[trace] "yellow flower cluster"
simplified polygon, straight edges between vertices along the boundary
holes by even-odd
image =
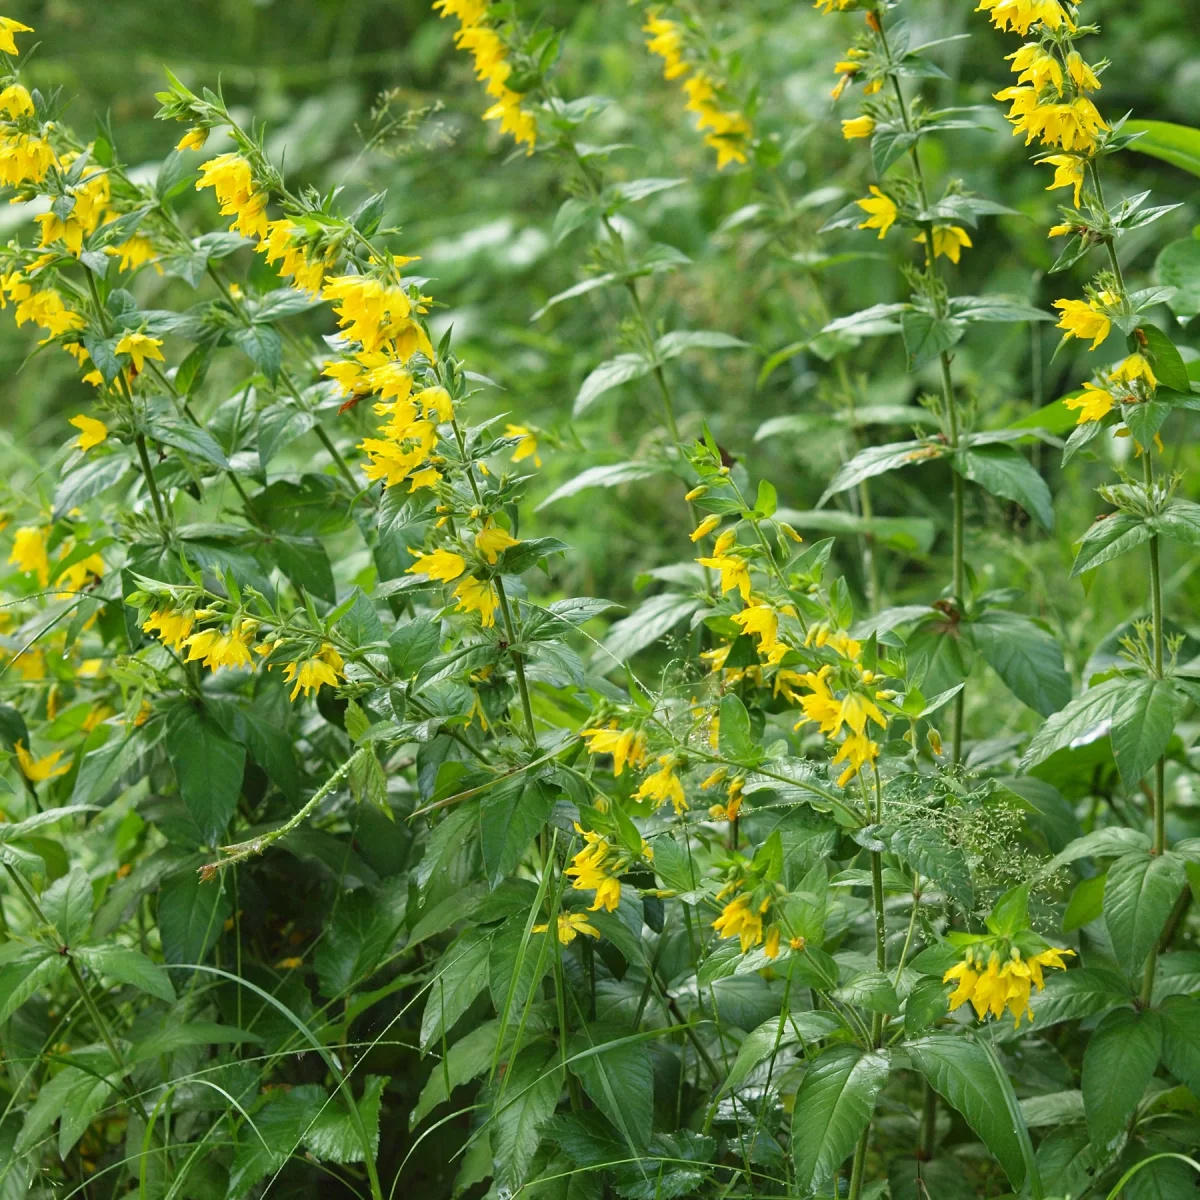
[[[645,733],[634,728],[620,729],[616,720],[612,720],[607,727],[596,727],[585,729],[581,732],[589,753],[594,755],[609,754],[613,756],[613,774],[620,777],[626,765],[636,769],[644,767],[647,762],[647,741]]]
[[[1082,395],[1067,398],[1064,403],[1067,408],[1079,411],[1078,424],[1101,420],[1117,405],[1142,402],[1153,398],[1157,384],[1157,379],[1149,362],[1142,354],[1135,352],[1121,361],[1113,370],[1102,375],[1102,383],[1084,382]]]
[[[869,56],[868,51],[859,47],[850,47],[845,53],[843,58],[835,62],[834,72],[838,77],[838,81],[830,94],[835,101],[841,98],[847,88],[864,69],[865,61]],[[861,117],[854,120],[858,122],[870,122],[869,128],[864,125],[843,121],[843,131],[845,137],[869,136],[874,130],[874,121],[869,117]],[[883,82],[882,78],[873,78],[864,83],[863,88],[864,97],[876,94],[881,90]],[[846,125],[851,124],[851,131],[847,132]]]
[[[1073,950],[1051,948],[1024,959],[1016,946],[1011,946],[1005,956],[1000,949],[981,944],[967,949],[964,959],[946,971],[942,982],[956,982],[957,988],[949,997],[950,1010],[954,1011],[968,1001],[972,1004],[978,1019],[983,1021],[989,1013],[994,1018],[999,1018],[1006,1008],[1014,1018],[1014,1027],[1019,1026],[1023,1015],[1031,1024],[1034,1018],[1029,1006],[1032,988],[1036,986],[1039,993],[1044,987],[1043,968],[1064,969],[1063,955],[1073,955]]]
[[[717,151],[717,165],[719,170],[732,163],[745,164],[754,129],[742,111],[722,105],[722,94],[727,86],[702,68],[694,67],[685,55],[686,43],[683,26],[660,15],[658,10],[651,10],[642,31],[649,35],[646,44],[648,50],[664,61],[664,77],[668,80],[683,79],[682,87],[687,97],[686,110],[697,115],[697,130],[704,133],[704,143]]]
[[[34,102],[28,90],[13,79],[0,90],[0,109],[9,119],[0,124],[0,184],[12,188],[40,182],[56,162],[54,151],[37,122]],[[33,32],[32,28],[7,17],[0,17],[0,51],[14,57],[19,53],[14,37],[16,33]]]
[[[491,24],[489,0],[435,0],[432,7],[443,15],[457,17],[460,26],[454,37],[456,47],[472,53],[477,79],[486,82],[486,91],[495,102],[483,115],[484,120],[500,122],[501,131],[510,134],[518,144],[527,145],[527,154],[532,154],[537,141],[537,122],[532,113],[521,107],[525,95],[509,87],[508,82],[512,74],[512,65],[508,60],[508,45]]]
[[[764,928],[764,917],[773,905],[769,893],[756,902],[756,894],[743,890],[745,881],[738,880],[729,884],[718,893],[717,899],[722,900],[732,892],[737,892],[725,904],[719,916],[712,922],[712,926],[722,938],[738,937],[742,954],[756,946],[763,943],[765,956],[774,960],[780,952],[781,930],[777,923],[771,922]]]
[[[197,190],[213,188],[222,215],[235,217],[230,228],[245,238],[260,239],[267,235],[269,222],[265,213],[270,195],[257,185],[249,162],[237,152],[226,152],[201,165],[201,177],[195,185]]]
[[[609,842],[606,837],[594,831],[585,831],[576,823],[576,831],[582,835],[586,843],[584,849],[573,856],[571,865],[565,872],[572,880],[572,887],[576,890],[595,890],[595,896],[589,911],[596,911],[602,908],[611,913],[620,905],[621,889],[617,875],[624,865],[624,857]]]
[[[408,547],[415,560],[407,570],[409,574],[424,575],[443,583],[458,581],[453,592],[459,611],[478,613],[482,627],[494,627],[498,598],[493,582],[467,574],[467,560],[458,553],[441,548],[425,553]],[[494,563],[497,559],[496,550],[519,543],[499,527],[487,525],[476,536],[476,548]]]
[[[51,576],[51,564],[48,548],[50,530],[46,527],[26,526],[17,529],[14,534],[13,546],[8,562],[20,571],[34,575],[41,589],[48,587]],[[105,565],[101,556],[93,552],[55,573],[65,589],[56,598],[68,598],[103,577]],[[63,563],[71,556],[75,548],[74,539],[68,539],[59,547],[58,562]]]

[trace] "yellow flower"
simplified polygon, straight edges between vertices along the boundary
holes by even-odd
[[[0,17],[0,52],[15,56],[19,54],[13,35],[19,32],[33,32],[32,28],[8,17]]]
[[[1039,23],[1052,30],[1065,26],[1071,32],[1076,28],[1058,0],[981,0],[975,10],[988,12],[995,27],[1001,30],[1010,30],[1024,37],[1032,26]]]
[[[1063,88],[1063,72],[1057,58],[1043,50],[1040,42],[1032,42],[1024,45],[1017,51],[1007,56],[1006,60],[1013,62],[1012,71],[1018,75],[1018,83],[1028,83],[1040,91],[1050,86],[1061,96]]]
[[[0,92],[0,109],[7,113],[10,118],[14,120],[22,116],[31,115],[36,111],[31,95],[20,83],[11,83]]]
[[[1067,337],[1074,337],[1083,340],[1091,339],[1090,349],[1095,350],[1107,337],[1111,328],[1111,321],[1096,300],[1075,300],[1065,299],[1053,302],[1053,307],[1059,309],[1062,315],[1056,327],[1064,329]]]
[[[895,202],[875,185],[869,187],[870,196],[859,199],[855,203],[868,214],[867,220],[858,225],[859,229],[878,229],[880,240],[884,237],[897,218],[898,210]]]
[[[201,177],[195,185],[198,191],[212,186],[216,194],[221,214],[236,217],[231,228],[246,237],[263,238],[269,233],[269,221],[265,213],[268,197],[265,192],[257,190],[249,162],[239,154],[230,152],[218,156],[201,165]]]
[[[427,554],[408,547],[408,552],[417,560],[405,571],[407,573],[428,575],[430,578],[444,582],[450,582],[462,575],[466,568],[465,558],[456,553],[440,549],[436,549]]]
[[[764,945],[764,953],[768,958],[773,959],[778,956],[780,947],[781,932],[780,927],[776,924],[772,924],[768,930]]]
[[[565,945],[571,944],[580,933],[599,939],[601,935],[599,930],[592,925],[584,913],[572,913],[560,912],[557,919],[557,935],[559,942]],[[536,934],[548,932],[548,924],[542,924],[533,926],[532,932]]]
[[[1025,960],[1016,946],[1009,947],[1007,955],[1003,957],[999,949],[974,946],[967,949],[964,959],[947,970],[942,982],[956,981],[957,987],[948,1000],[951,1011],[970,1001],[978,1019],[983,1020],[989,1014],[998,1019],[1007,1008],[1017,1026],[1024,1015],[1030,1023],[1034,1019],[1029,1004],[1032,988],[1042,991],[1044,984],[1042,967],[1065,969],[1062,955],[1073,955],[1073,951],[1050,948]]]
[[[719,526],[722,518],[716,514],[711,514],[702,520],[696,528],[689,535],[691,541],[696,542],[706,536]]]
[[[26,292],[23,298],[18,300],[14,318],[18,327],[30,320],[44,329],[51,338],[84,328],[87,322],[82,315],[67,309],[60,294],[51,287],[35,293]]]
[[[947,257],[955,264],[959,264],[962,248],[971,248],[973,244],[965,229],[956,225],[933,225],[933,239],[934,257],[943,256]],[[926,232],[921,231],[914,240],[922,244],[927,242]]]
[[[493,518],[489,517],[474,538],[476,548],[484,557],[490,566],[498,562],[498,555],[513,546],[520,545],[519,540],[514,538],[505,530],[494,522]]]
[[[165,360],[160,349],[163,343],[161,339],[155,338],[140,332],[126,333],[115,346],[116,354],[128,354],[132,361],[132,369],[135,374],[142,372],[147,359],[161,362]]]
[[[176,151],[199,150],[205,145],[210,132],[202,127],[193,127],[188,129],[175,147]]]
[[[588,752],[593,755],[609,754],[613,756],[613,776],[620,776],[626,765],[636,768],[644,767],[647,759],[647,740],[644,732],[634,729],[618,729],[615,720],[608,729],[598,727],[583,730],[579,736],[585,740]]]
[[[21,771],[31,783],[37,783],[66,774],[70,768],[70,764],[57,765],[64,752],[59,749],[43,757],[35,759],[25,748],[22,741],[18,740],[15,746],[16,754]]]
[[[763,940],[763,929],[761,913],[751,910],[751,897],[745,893],[740,893],[725,905],[723,911],[711,924],[722,938],[739,937],[741,951],[745,953]]]
[[[674,755],[658,756],[659,769],[645,777],[633,798],[637,800],[654,800],[657,807],[670,800],[678,816],[688,809],[681,782],[675,772],[678,762]]]
[[[495,612],[498,602],[494,588],[490,581],[481,581],[471,576],[466,576],[456,586],[453,593],[458,602],[457,609],[466,612],[477,611],[480,616],[481,625],[485,628],[495,626]]]
[[[838,780],[838,786],[842,787],[865,766],[872,765],[878,757],[879,746],[863,733],[856,733],[847,737],[832,761],[835,765],[841,762],[848,762],[846,767]]]
[[[1039,160],[1055,167],[1054,181],[1044,190],[1054,190],[1068,186],[1073,189],[1073,204],[1077,209],[1080,204],[1081,191],[1085,178],[1086,160],[1076,155],[1054,154]]]
[[[677,24],[652,13],[643,27],[643,31],[652,35],[645,44],[648,51],[664,60],[664,79],[671,80],[687,73],[689,67],[683,57],[683,39],[681,30]]]
[[[70,419],[69,424],[80,430],[80,437],[75,440],[75,445],[81,452],[85,452],[106,440],[108,436],[107,426],[100,420],[81,414]]]
[[[732,620],[742,629],[743,633],[759,637],[758,650],[760,654],[769,655],[782,645],[778,641],[778,613],[770,604],[758,603],[749,606],[732,616]]]
[[[204,665],[214,672],[223,667],[254,667],[249,648],[251,633],[243,622],[226,634],[218,629],[203,630],[188,637],[183,645],[188,649],[187,662],[202,660]]]
[[[874,132],[876,125],[875,119],[868,115],[861,115],[855,118],[842,120],[842,132],[844,139],[849,140],[870,137]]]
[[[336,648],[329,643],[324,643],[316,654],[306,659],[288,663],[284,671],[286,682],[295,682],[289,698],[293,702],[302,689],[306,698],[311,694],[319,693],[321,686],[326,685],[336,688],[339,676],[344,676],[344,661]]]
[[[1152,390],[1157,387],[1157,380],[1147,359],[1139,353],[1133,353],[1125,358],[1109,375],[1109,381],[1131,384],[1139,380]]]
[[[177,653],[181,652],[192,631],[195,620],[194,610],[179,611],[170,609],[154,610],[142,625],[143,631],[156,634],[164,644],[170,647]]]
[[[851,0],[814,0],[813,7],[819,9],[824,13],[829,14],[835,11],[843,11],[848,7]]]
[[[436,416],[438,421],[443,423],[452,421],[454,416],[453,402],[448,391],[444,387],[436,386],[420,390],[413,398],[415,402],[424,407],[426,417]]]
[[[102,578],[105,569],[102,557],[97,552],[75,562],[64,570],[60,570],[58,577],[67,590],[55,594],[57,599],[67,599],[72,595],[81,591],[90,584]],[[60,562],[74,550],[73,542],[68,542],[63,548],[60,558]]]
[[[750,600],[751,581],[746,560],[736,555],[728,553],[736,541],[736,533],[732,530],[727,530],[717,539],[712,557],[695,559],[699,564],[719,572],[722,594],[737,589],[745,603]]]
[[[40,586],[47,587],[49,580],[49,561],[47,552],[48,530],[37,527],[22,527],[15,530],[13,547],[8,562],[16,567],[21,571],[35,574]]]
[[[1092,67],[1084,61],[1077,51],[1072,50],[1068,53],[1066,61],[1067,70],[1072,80],[1080,90],[1092,91],[1099,90],[1101,85]]]
[[[505,438],[518,438],[522,439],[512,449],[512,461],[519,462],[532,456],[534,467],[541,467],[541,457],[538,453],[538,437],[528,426],[520,425],[504,425],[504,434]]]

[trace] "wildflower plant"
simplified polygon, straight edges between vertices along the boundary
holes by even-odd
[[[692,5],[631,9],[620,39],[685,92],[714,186],[756,198],[713,238],[762,237],[779,275],[814,288],[791,344],[764,363],[759,381],[809,352],[828,367],[850,450],[820,502],[854,495],[852,552],[820,532],[830,512],[789,508],[804,481],[768,473],[720,408],[736,376],[718,366],[682,388],[684,353],[754,349],[724,329],[667,328],[665,290],[684,289],[696,265],[638,223],[639,205],[688,181],[637,173],[623,143],[590,140],[622,98],[567,94],[569,39],[505,3],[436,0],[490,100],[480,114],[523,150],[504,170],[550,170],[560,201],[550,243],[587,242],[588,273],[526,316],[534,323],[582,297],[618,301],[615,356],[588,342],[575,403],[546,429],[525,397],[481,374],[441,310],[455,285],[430,278],[386,196],[295,185],[263,129],[217,92],[168,75],[157,116],[173,131],[157,174],[125,165],[112,130],[84,141],[64,122],[59,101],[22,82],[24,24],[0,17],[0,177],[26,223],[0,253],[0,301],[87,394],[35,486],[5,489],[0,730],[6,791],[0,828],[1,1193],[265,1196],[277,1189],[596,1197],[1082,1195],[1136,1178],[1168,1198],[1189,1194],[1174,1170],[1197,1140],[1199,1007],[1189,910],[1199,864],[1186,722],[1200,647],[1167,620],[1167,545],[1200,546],[1186,478],[1163,463],[1194,396],[1183,352],[1152,318],[1174,292],[1127,286],[1120,239],[1169,213],[1137,196],[1106,204],[1102,170],[1136,135],[1099,103],[1106,63],[1087,61],[1079,6],[1053,0],[982,0],[991,23],[1022,38],[1000,97],[1062,202],[1055,276],[1094,271],[1052,306],[956,286],[1010,209],[935,171],[933,147],[986,125],[971,106],[927,107],[942,42],[915,45],[914,1],[819,0],[805,21],[846,30],[826,125],[855,198],[817,230],[833,191],[800,196],[762,91]],[[1020,505],[1048,531],[1055,513],[1040,468],[1019,448],[1035,438],[1082,462],[1131,443],[1139,466],[1098,489],[1111,510],[1080,538],[1073,577],[1135,552],[1145,558],[1146,611],[1111,632],[1075,685],[1052,625],[991,577],[987,495]],[[589,488],[661,484],[651,595],[623,606],[563,589],[556,504]],[[981,417],[959,356],[985,326],[1056,320],[1065,353],[1126,341],[1075,393],[1006,428]],[[939,521],[950,554],[888,604],[869,485],[909,466],[944,471]],[[905,298],[837,317],[823,262],[862,263],[899,246]],[[590,412],[626,384],[642,389],[636,452],[599,464]],[[900,333],[908,372],[903,402],[867,406],[873,339]],[[760,442],[804,436],[812,413],[790,412],[760,425]],[[910,440],[873,444],[873,429],[912,425]]]

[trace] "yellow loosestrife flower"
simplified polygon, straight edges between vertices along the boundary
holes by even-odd
[[[466,561],[461,555],[441,549],[436,549],[427,554],[408,546],[408,552],[417,560],[405,571],[407,573],[427,575],[431,578],[443,582],[452,582],[466,571]]]
[[[1033,25],[1040,23],[1052,31],[1063,27],[1073,32],[1076,27],[1059,0],[981,0],[975,10],[987,12],[995,27],[1003,31],[1012,31],[1024,37]]]
[[[76,439],[74,444],[81,452],[85,452],[105,441],[108,436],[108,427],[101,421],[83,414],[79,414],[69,420],[69,424],[80,430],[80,436]]]
[[[18,740],[15,747],[18,763],[22,772],[31,783],[39,783],[66,774],[71,767],[69,763],[58,765],[64,751],[58,750],[40,758],[34,758],[25,748],[22,741]]]
[[[976,946],[968,948],[963,960],[951,967],[943,977],[943,982],[956,982],[956,990],[948,997],[951,1012],[970,1001],[980,1021],[988,1015],[998,1019],[1007,1009],[1014,1018],[1014,1029],[1024,1015],[1031,1024],[1034,1017],[1028,1003],[1034,986],[1040,992],[1044,987],[1043,968],[1064,969],[1063,955],[1074,955],[1072,950],[1051,948],[1025,959],[1014,945],[1003,958],[999,950]]]
[[[568,945],[575,941],[580,933],[597,939],[601,937],[600,931],[591,924],[585,913],[572,913],[560,912],[556,921],[558,939],[561,944]],[[546,923],[533,926],[532,932],[536,934],[546,933],[549,927]]]
[[[195,185],[198,190],[212,187],[216,194],[221,214],[236,218],[230,228],[247,238],[262,239],[268,232],[269,221],[266,214],[268,195],[256,187],[249,162],[239,154],[229,151],[201,165],[201,177]]]
[[[489,517],[475,536],[475,548],[482,554],[489,565],[496,565],[499,554],[509,548],[520,544],[519,540],[514,538],[505,530],[494,522],[494,518]]]
[[[1127,357],[1112,371],[1108,377],[1110,381],[1131,384],[1139,381],[1144,384],[1148,389],[1153,390],[1157,387],[1157,380],[1147,359],[1139,353],[1133,353]]]
[[[1090,382],[1083,384],[1084,392],[1079,396],[1065,399],[1064,404],[1068,409],[1079,410],[1078,424],[1101,420],[1111,411],[1115,403],[1114,397],[1109,391]]]
[[[870,195],[854,202],[869,215],[867,220],[858,225],[859,229],[877,229],[879,239],[883,239],[897,218],[898,210],[895,202],[875,185],[871,185],[869,189]]]
[[[321,686],[337,687],[339,677],[344,675],[344,661],[336,648],[329,643],[324,643],[316,654],[303,660],[290,662],[286,665],[284,673],[286,681],[294,684],[289,699],[294,701],[302,689],[306,698],[311,694],[319,693]]]
[[[861,115],[855,118],[841,120],[843,139],[850,140],[871,137],[877,125],[875,119],[868,115]]]
[[[507,424],[505,430],[505,437],[521,439],[513,450],[512,461],[518,463],[528,458],[533,457],[535,467],[541,468],[543,462],[538,454],[538,438],[528,427],[521,425]]]
[[[498,600],[491,581],[482,581],[467,575],[454,589],[458,610],[465,612],[479,612],[481,626],[486,628],[495,626],[495,611],[498,605]]]
[[[201,127],[193,127],[188,130],[176,145],[176,151],[199,150],[204,146],[209,135],[209,131]]]
[[[645,777],[634,796],[635,800],[652,800],[659,806],[670,800],[677,815],[682,815],[689,807],[685,798],[682,784],[675,772],[679,761],[673,755],[658,756],[659,769]]]
[[[184,646],[191,634],[195,623],[195,612],[191,610],[180,611],[169,609],[153,610],[142,626],[143,631],[157,635],[162,642],[178,653],[182,652]]]
[[[194,633],[183,643],[188,652],[186,662],[199,660],[212,671],[225,667],[253,667],[253,660],[250,653],[251,630],[246,623],[241,623],[227,633],[215,628]]]
[[[608,728],[591,728],[583,730],[580,735],[585,741],[589,755],[609,754],[613,756],[613,776],[620,776],[626,765],[637,769],[645,766],[647,759],[647,740],[644,732],[632,728],[620,730],[614,720]]]
[[[711,514],[705,517],[689,535],[690,539],[693,543],[698,541],[709,534],[719,526],[722,518],[716,514]]]
[[[161,362],[166,361],[160,349],[163,343],[161,339],[155,338],[140,332],[126,333],[118,342],[115,348],[116,354],[128,354],[132,362],[132,372],[139,375],[143,370],[147,359]]]
[[[1044,190],[1054,190],[1065,187],[1073,188],[1073,204],[1078,209],[1080,205],[1081,191],[1085,180],[1086,160],[1078,155],[1053,154],[1047,156],[1039,161],[1052,165],[1055,169],[1054,181]]]
[[[933,245],[934,257],[945,256],[957,265],[960,261],[962,248],[972,248],[973,244],[966,230],[958,226],[938,224],[933,226]],[[926,233],[922,230],[914,240],[925,245],[927,241]]]
[[[1091,339],[1090,349],[1094,350],[1107,338],[1112,324],[1103,307],[1104,303],[1117,300],[1109,293],[1102,293],[1100,297],[1089,300],[1075,300],[1067,299],[1055,301],[1052,306],[1062,313],[1056,326],[1066,331],[1065,336],[1086,340]]]
[[[744,954],[763,940],[763,925],[761,912],[753,909],[751,896],[742,892],[727,903],[719,916],[712,922],[712,926],[722,938],[738,937],[741,950]],[[764,902],[769,906],[769,900]]]
[[[31,573],[35,575],[41,587],[47,587],[49,580],[49,561],[47,552],[48,530],[42,528],[26,526],[15,530],[13,547],[8,560],[10,564],[15,565],[21,571]]]

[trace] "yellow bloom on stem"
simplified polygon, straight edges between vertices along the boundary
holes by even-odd
[[[93,553],[73,563],[64,570],[60,570],[57,577],[67,590],[57,593],[56,599],[66,599],[103,577],[105,567],[102,557],[97,553]],[[74,550],[73,544],[67,543],[60,555],[60,562]]]
[[[11,83],[0,92],[0,109],[7,113],[10,118],[14,120],[22,116],[31,115],[35,112],[35,107],[31,96],[27,89],[18,83]]]
[[[22,741],[18,740],[15,746],[16,755],[21,771],[31,783],[37,783],[66,774],[70,768],[70,763],[58,765],[64,751],[58,750],[40,758],[34,758],[25,748]]]
[[[34,573],[41,587],[46,587],[49,581],[49,561],[47,552],[48,530],[38,527],[22,527],[15,530],[13,548],[7,561],[23,572]]]
[[[482,581],[467,575],[455,588],[453,593],[458,602],[457,607],[460,611],[468,612],[475,611],[479,613],[481,624],[485,628],[495,626],[495,612],[498,602],[494,588],[490,581]]]
[[[163,643],[171,648],[177,653],[181,652],[194,627],[195,614],[193,610],[180,611],[171,609],[153,610],[142,626],[143,631],[156,634]]]
[[[743,633],[759,637],[758,650],[760,654],[769,654],[779,646],[778,637],[778,612],[768,603],[758,603],[748,606],[732,616],[732,620],[742,629]]]
[[[226,633],[218,629],[207,629],[193,634],[183,642],[188,651],[186,662],[202,660],[203,664],[214,672],[223,667],[254,667],[250,651],[251,632],[243,623]]]
[[[895,202],[875,185],[871,185],[869,189],[870,195],[854,202],[869,215],[867,220],[858,225],[858,229],[879,229],[878,238],[883,238],[897,218],[898,210]]]
[[[32,28],[13,19],[5,17],[0,17],[0,52],[15,56],[19,54],[13,35],[19,32],[33,32]]]
[[[163,343],[161,339],[155,338],[140,332],[126,333],[118,342],[115,348],[116,354],[128,354],[132,361],[132,369],[135,374],[143,372],[146,359],[162,362],[165,361],[160,349]]]
[[[1092,67],[1084,61],[1077,51],[1072,50],[1068,53],[1066,61],[1067,70],[1072,80],[1080,90],[1092,91],[1099,90],[1101,85]]]
[[[767,932],[764,945],[764,952],[767,957],[771,959],[778,957],[780,948],[781,932],[780,927],[776,924],[772,924]]]
[[[269,221],[265,213],[268,198],[266,193],[257,190],[250,165],[240,154],[229,151],[201,165],[201,177],[195,185],[198,191],[212,186],[216,194],[221,214],[236,217],[233,228],[244,236],[262,238],[269,233]]]
[[[602,907],[608,911],[614,911],[620,904],[621,893],[619,880],[611,873],[616,861],[610,845],[602,835],[589,831],[584,833],[577,824],[576,829],[583,833],[586,843],[586,847],[575,855],[565,874],[573,879],[572,886],[575,890],[595,890],[596,894],[589,911],[597,911]]]
[[[69,424],[80,430],[80,435],[76,440],[74,444],[81,452],[85,452],[106,440],[108,436],[108,427],[101,421],[83,414],[79,414],[69,420]]]
[[[933,226],[933,241],[934,257],[945,256],[958,265],[962,248],[972,248],[973,244],[966,230],[958,226],[938,224]],[[927,242],[926,231],[921,231],[914,240],[922,244]]]
[[[529,457],[533,458],[535,467],[541,468],[543,462],[538,454],[538,437],[527,427],[522,425],[508,424],[505,429],[505,437],[520,438],[518,444],[513,448],[512,462],[520,462]]]
[[[943,982],[956,981],[956,990],[949,996],[949,1006],[952,1012],[965,1003],[971,1003],[980,1021],[989,1014],[998,1019],[1006,1009],[1014,1018],[1014,1028],[1019,1024],[1023,1015],[1030,1023],[1034,1019],[1028,1003],[1034,986],[1040,992],[1044,987],[1043,967],[1065,969],[1062,955],[1073,955],[1074,951],[1051,948],[1025,959],[1016,946],[1011,946],[1004,957],[998,949],[973,946],[968,948],[963,960],[951,967],[943,976]]]
[[[752,910],[750,896],[744,892],[739,894],[725,905],[721,913],[711,924],[721,937],[726,938],[735,936],[739,938],[741,951],[745,953],[763,940],[763,926],[761,914]]]
[[[631,728],[619,730],[615,721],[607,729],[598,727],[583,730],[580,735],[585,741],[588,753],[594,755],[609,754],[613,756],[613,776],[620,776],[627,764],[634,768],[643,768],[647,759],[647,739],[643,731]]]
[[[339,676],[344,676],[344,661],[335,647],[325,642],[316,654],[306,659],[287,663],[284,673],[286,681],[295,683],[289,698],[293,702],[302,689],[306,698],[311,694],[319,693],[321,686],[326,685],[336,688]]]
[[[1024,45],[1012,54],[1006,56],[1006,60],[1012,62],[1012,71],[1018,75],[1018,83],[1023,84],[1028,83],[1040,91],[1051,85],[1060,96],[1063,90],[1063,72],[1057,58],[1043,50],[1040,42],[1032,42]]]
[[[414,395],[413,401],[423,407],[427,419],[436,416],[437,420],[443,423],[452,421],[454,416],[453,401],[448,391],[440,385],[423,389]]]
[[[202,127],[193,127],[188,129],[184,135],[176,145],[176,151],[199,150],[205,145],[209,135],[209,131]]]
[[[14,317],[15,323],[19,326],[30,320],[44,329],[50,338],[84,328],[87,322],[82,315],[67,308],[60,294],[51,287],[28,295],[18,301]]]
[[[683,38],[679,25],[652,12],[642,30],[652,36],[645,43],[648,51],[664,60],[664,78],[669,81],[687,73],[688,67],[683,57]]]
[[[1064,406],[1072,410],[1079,410],[1078,424],[1101,420],[1113,409],[1115,400],[1109,391],[1087,381],[1083,386],[1084,390],[1081,396],[1065,398]]]
[[[1058,0],[981,0],[975,10],[988,12],[995,27],[1001,30],[1014,32],[1024,37],[1032,26],[1039,23],[1052,30],[1065,26],[1069,31],[1074,31],[1076,27]]]
[[[856,733],[847,737],[832,761],[834,765],[845,761],[847,765],[838,780],[838,786],[845,786],[847,782],[866,766],[872,765],[878,757],[879,746],[865,734]]]
[[[722,594],[737,589],[745,603],[750,600],[751,581],[746,560],[728,552],[736,543],[736,532],[728,529],[717,539],[712,557],[695,559],[699,564],[719,572]]]
[[[645,778],[634,796],[636,800],[654,800],[657,807],[670,800],[677,815],[681,815],[688,807],[681,782],[675,772],[678,762],[673,754],[658,756],[659,769]]]
[[[414,564],[408,568],[405,573],[424,574],[435,580],[448,583],[459,577],[466,569],[465,559],[459,554],[438,548],[427,554],[408,546],[408,552],[416,558]]]
[[[693,543],[698,541],[709,534],[718,527],[721,521],[721,517],[716,514],[711,514],[703,519],[689,535],[690,539]]]
[[[1112,322],[1096,299],[1086,300],[1065,299],[1056,301],[1051,306],[1060,310],[1062,316],[1056,326],[1066,331],[1066,336],[1086,340],[1091,339],[1090,349],[1094,350],[1108,337]]]
[[[494,522],[494,518],[489,517],[474,538],[476,548],[490,565],[496,565],[499,554],[509,548],[520,544],[519,540],[514,538],[505,530]]]
[[[848,7],[851,0],[814,0],[813,7],[819,9],[824,13],[829,14],[835,11],[843,11]]]
[[[868,115],[861,115],[855,118],[841,120],[843,138],[847,140],[870,137],[876,128],[876,122],[874,118]]]
[[[1077,209],[1080,205],[1081,190],[1085,179],[1086,160],[1076,155],[1054,154],[1047,156],[1039,161],[1053,165],[1055,169],[1054,181],[1044,190],[1054,190],[1070,186],[1073,190],[1073,204]]]
[[[591,924],[584,913],[572,913],[560,912],[557,918],[557,936],[560,943],[564,945],[569,945],[582,933],[597,939],[601,937],[600,931]],[[532,932],[536,934],[547,932],[549,927],[546,923],[533,926]]]
[[[1143,382],[1150,391],[1157,387],[1157,380],[1147,359],[1139,353],[1133,353],[1125,358],[1109,375],[1109,381],[1127,384],[1132,384],[1137,381]]]

